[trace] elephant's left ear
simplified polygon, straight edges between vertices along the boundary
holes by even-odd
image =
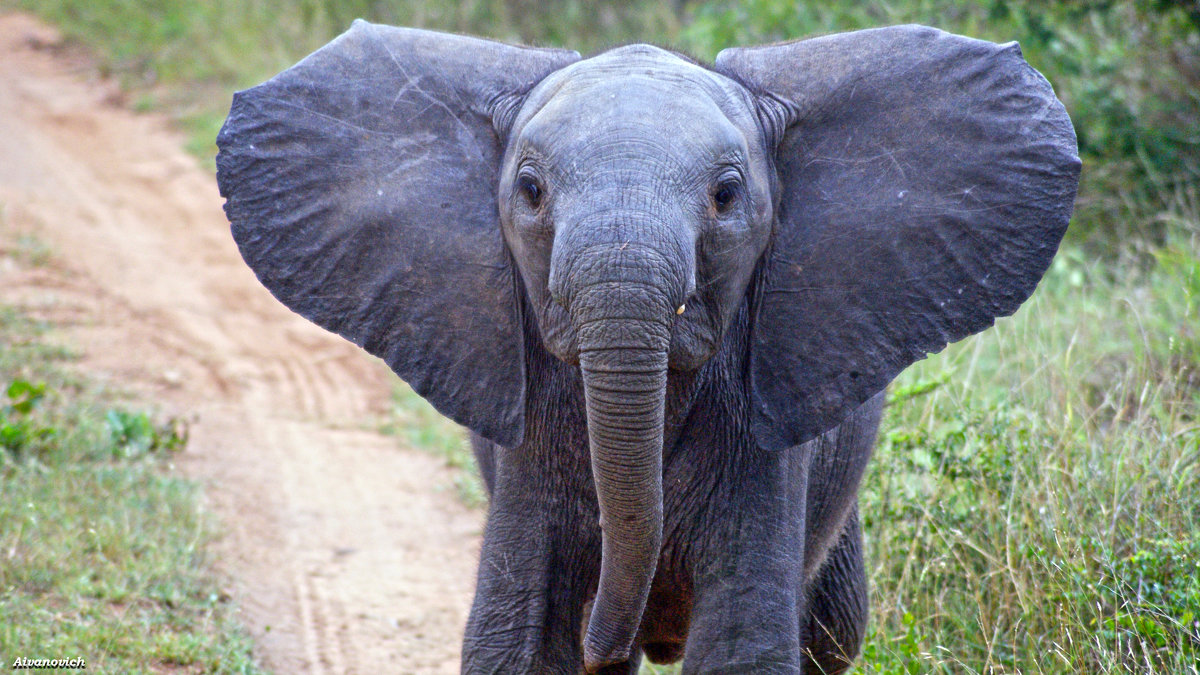
[[[998,45],[919,26],[903,26],[839,34],[772,46],[723,50],[715,68],[756,92],[766,137],[777,139],[776,162],[781,192],[773,244],[764,271],[751,351],[754,432],[763,447],[782,448],[801,443],[836,425],[908,365],[1014,312],[1031,294],[1049,264],[1066,229],[1075,198],[1080,167],[1074,131],[1065,110],[1046,80],[1024,61],[1016,44]]]
[[[359,21],[347,32],[271,80],[238,94],[218,139],[218,179],[238,249],[266,287],[289,308],[377,355],[441,412],[495,442],[511,447],[522,440],[524,407],[523,333],[514,293],[515,283],[499,224],[497,192],[504,122],[529,90],[547,74],[580,58],[574,51],[524,48],[449,34],[381,26]]]

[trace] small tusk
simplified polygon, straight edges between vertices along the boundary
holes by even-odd
[[[682,315],[684,312],[686,308],[686,304],[681,304],[676,311],[677,316],[678,315]]]

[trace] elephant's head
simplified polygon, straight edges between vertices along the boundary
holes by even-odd
[[[547,77],[527,96],[515,114],[500,175],[499,199],[502,228],[548,349],[564,361],[581,363],[586,376],[594,359],[612,358],[623,363],[650,358],[632,354],[656,349],[652,371],[664,375],[668,364],[679,370],[693,370],[715,353],[771,235],[772,168],[750,92],[732,80],[661,49],[637,44],[569,65]]]
[[[262,282],[290,308],[377,354],[444,414],[508,448],[523,441],[526,388],[522,311],[533,312],[545,348],[583,373],[593,468],[604,530],[601,579],[583,650],[589,671],[625,659],[634,640],[659,552],[662,526],[661,465],[667,371],[697,369],[717,351],[736,311],[748,301],[751,320],[746,374],[754,436],[767,451],[791,447],[830,429],[912,362],[1015,311],[1044,273],[1069,220],[1079,169],[1071,123],[1046,81],[1023,61],[1018,49],[909,26],[857,32],[758,48],[725,50],[710,70],[660,48],[632,45],[581,62],[575,52],[519,48],[459,36],[360,24],[272,81],[238,94],[219,140],[218,175],[236,240]]]

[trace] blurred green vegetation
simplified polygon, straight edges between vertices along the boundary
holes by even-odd
[[[122,79],[137,110],[166,110],[191,134],[190,148],[208,162],[232,91],[264,80],[345,29],[353,18],[476,34],[514,42],[572,47],[586,53],[630,41],[655,42],[708,60],[724,47],[902,22],[919,22],[994,41],[1019,40],[1027,59],[1049,78],[1072,115],[1084,160],[1083,181],[1068,240],[1035,297],[1014,317],[909,369],[894,385],[879,448],[862,489],[874,612],[858,673],[1021,673],[1130,672],[1200,673],[1200,263],[1200,7],[1189,1],[880,0],[851,4],[754,0],[596,3],[577,0],[467,0],[454,5],[427,1],[307,0],[286,4],[254,0],[0,0],[36,11],[97,52],[106,71]],[[395,425],[417,445],[431,448],[455,465],[470,466],[462,437],[404,390],[397,397]],[[466,494],[479,493],[473,478],[464,478]]]

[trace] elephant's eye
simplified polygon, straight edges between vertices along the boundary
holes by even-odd
[[[724,180],[715,186],[711,194],[712,203],[717,213],[722,214],[727,213],[732,207],[737,200],[739,189],[739,185],[737,181],[733,180]]]
[[[533,176],[527,174],[523,174],[518,177],[517,188],[519,192],[523,197],[531,208],[536,209],[540,207],[543,197],[543,190],[538,180]]]

